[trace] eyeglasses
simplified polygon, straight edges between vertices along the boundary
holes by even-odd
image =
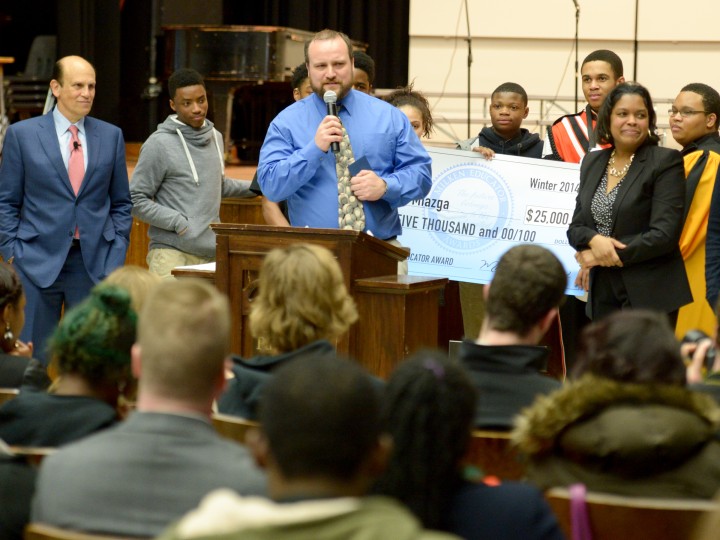
[[[707,115],[710,112],[702,110],[695,110],[685,109],[679,110],[672,108],[668,110],[669,117],[674,117],[679,113],[682,118],[687,118],[694,115],[699,114],[703,114]]]

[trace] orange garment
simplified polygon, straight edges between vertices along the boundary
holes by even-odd
[[[559,160],[570,163],[579,163],[588,151],[589,141],[587,126],[587,119],[586,110],[576,114],[564,116],[555,121],[553,125],[547,130],[553,157]],[[595,114],[593,115],[592,122],[592,127],[595,128],[597,122]],[[611,145],[597,145],[597,148],[607,148]]]
[[[693,172],[700,175],[687,214],[680,240],[680,247],[684,262],[694,301],[680,309],[676,329],[676,338],[681,339],[689,329],[699,329],[712,336],[716,325],[716,318],[706,298],[705,262],[707,229],[711,198],[720,166],[720,155],[715,151],[698,148],[684,156],[685,176],[689,180],[695,166],[703,168]],[[701,160],[706,153],[706,158]]]

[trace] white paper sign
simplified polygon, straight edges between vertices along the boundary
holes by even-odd
[[[576,295],[584,293],[573,284],[579,267],[574,258],[575,251],[568,244],[566,232],[573,214],[579,181],[579,165],[554,161],[498,155],[488,162],[478,153],[458,150],[429,148],[432,161],[433,186],[427,197],[413,202],[399,210],[404,233],[397,239],[411,250],[408,273],[419,276],[444,277],[459,281],[488,283],[502,254],[516,244],[536,244],[551,250],[561,261],[568,275],[568,294]]]

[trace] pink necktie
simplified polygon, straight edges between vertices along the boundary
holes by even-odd
[[[78,127],[72,124],[69,128],[71,132],[70,151],[70,155],[68,163],[68,175],[75,194],[77,196],[81,186],[85,172],[83,150],[78,137]]]
[[[78,127],[72,124],[69,128],[71,135],[71,139],[69,148],[70,152],[68,163],[68,173],[71,184],[75,194],[77,196],[81,186],[85,172],[83,150],[78,137]],[[79,230],[76,226],[74,237],[79,239]]]

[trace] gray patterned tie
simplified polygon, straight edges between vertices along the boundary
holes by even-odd
[[[346,229],[362,231],[365,227],[365,218],[362,201],[358,200],[352,191],[350,182],[351,176],[348,166],[355,161],[352,149],[346,129],[343,127],[343,137],[342,141],[339,145],[339,151],[335,153],[336,163],[336,172],[338,179],[338,223],[340,229]]]

